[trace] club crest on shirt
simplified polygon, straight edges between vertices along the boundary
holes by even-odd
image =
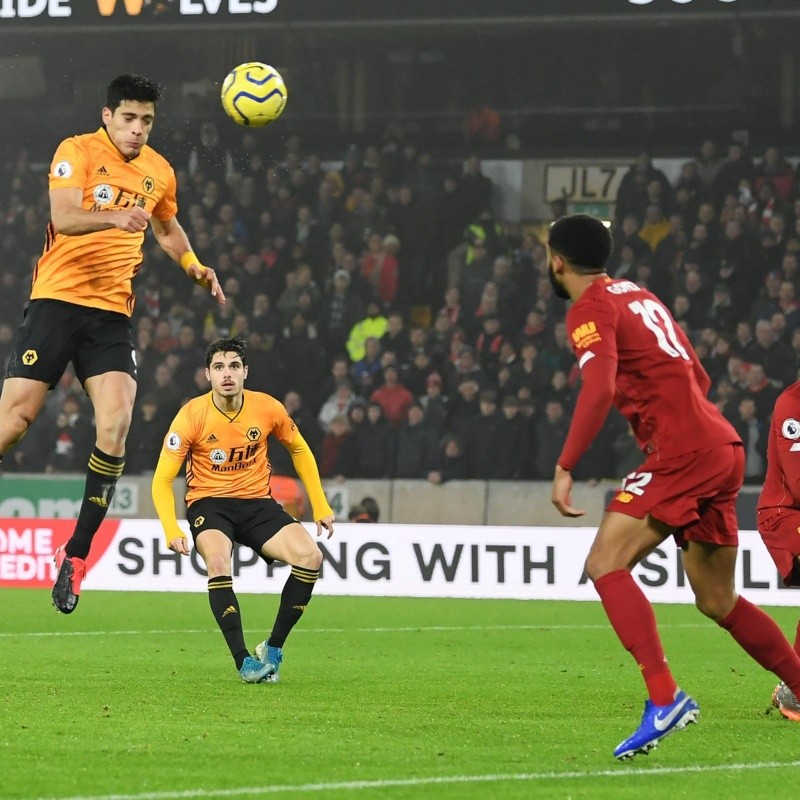
[[[601,340],[601,336],[597,331],[596,325],[594,321],[590,321],[580,325],[570,333],[576,349],[583,349]]]
[[[800,422],[792,418],[788,418],[782,423],[781,432],[783,437],[790,440],[796,440],[800,439]]]

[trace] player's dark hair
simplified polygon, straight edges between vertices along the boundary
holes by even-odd
[[[611,254],[613,242],[610,232],[600,219],[587,214],[575,214],[561,217],[550,226],[548,244],[551,251],[563,257],[578,273],[602,273]]]
[[[209,369],[214,356],[218,353],[227,353],[232,352],[239,356],[243,365],[246,365],[246,344],[243,338],[237,337],[231,337],[229,338],[222,338],[217,340],[209,345],[206,351],[205,365]]]
[[[126,73],[115,78],[107,88],[106,105],[112,112],[124,101],[149,102],[157,104],[163,91],[160,84],[142,75]]]

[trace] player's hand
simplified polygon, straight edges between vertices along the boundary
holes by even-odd
[[[177,553],[184,555],[188,555],[190,551],[189,549],[187,537],[183,536],[173,538],[169,543],[168,548]]]
[[[586,511],[572,507],[571,492],[573,485],[573,480],[570,472],[566,471],[557,465],[555,471],[552,487],[551,500],[562,516],[569,517],[579,517],[585,515]]]
[[[147,229],[149,224],[151,215],[144,209],[136,206],[115,211],[114,226],[123,231],[134,233],[141,232]]]
[[[316,520],[317,532],[318,537],[322,535],[323,529],[327,530],[327,538],[330,539],[334,532],[334,515],[329,515],[317,521]]]
[[[218,303],[223,306],[226,302],[226,299],[215,272],[213,269],[197,264],[191,264],[186,271],[188,276],[196,283],[207,288],[212,296],[217,299]]]

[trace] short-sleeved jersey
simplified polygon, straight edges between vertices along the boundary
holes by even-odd
[[[741,441],[733,427],[707,398],[697,376],[705,374],[688,339],[664,305],[650,292],[627,280],[618,280],[603,276],[592,283],[569,309],[566,320],[571,343],[580,367],[596,356],[610,357],[616,361],[616,371],[614,404],[630,423],[639,446],[646,453],[665,459],[721,444]]]
[[[94,211],[121,209],[137,205],[164,222],[177,214],[175,174],[168,162],[146,144],[136,158],[127,160],[112,143],[105,129],[101,128],[95,133],[76,136],[62,141],[54,154],[49,177],[49,189],[78,188],[83,192],[82,208]],[[141,264],[144,232],[130,233],[114,228],[76,236],[56,234],[51,222],[48,226],[44,251],[34,270],[31,299],[54,299],[131,315],[134,304],[132,281]]]
[[[769,509],[800,509],[800,382],[796,382],[785,389],[775,403],[769,432],[767,454],[767,472],[757,506],[758,511]]]
[[[267,438],[272,433],[285,446],[291,445],[298,430],[280,401],[264,393],[243,389],[243,405],[235,416],[230,417],[214,405],[211,392],[191,400],[178,412],[163,442],[161,457],[183,462],[186,458],[187,503],[206,497],[235,497],[239,499],[260,499],[269,497],[271,468],[268,455]]]

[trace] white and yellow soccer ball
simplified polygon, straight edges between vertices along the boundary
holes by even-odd
[[[237,66],[224,78],[221,90],[221,102],[226,114],[239,125],[253,127],[262,127],[275,121],[282,113],[287,101],[287,89],[283,79],[279,72],[269,65],[259,62],[247,62]]]

